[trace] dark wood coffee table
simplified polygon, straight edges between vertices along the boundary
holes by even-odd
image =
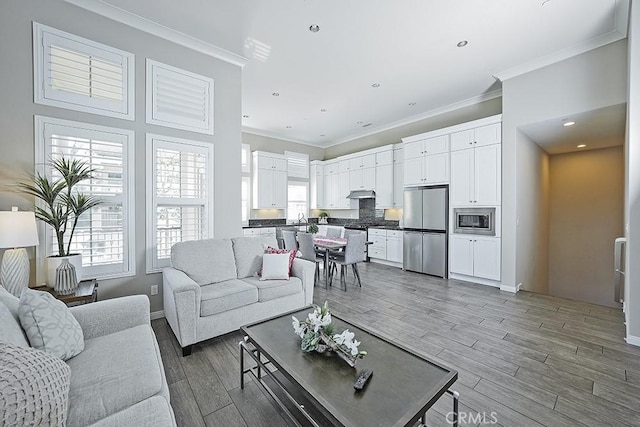
[[[425,426],[426,412],[444,393],[453,395],[453,417],[447,420],[457,426],[458,412],[458,393],[449,389],[457,379],[457,372],[416,354],[397,344],[388,341],[363,328],[332,315],[337,332],[348,329],[356,334],[356,339],[361,341],[360,349],[368,351],[368,357],[357,361],[356,368],[350,368],[344,361],[332,354],[305,353],[300,348],[300,338],[293,332],[291,315],[303,320],[314,308],[309,307],[242,327],[245,339],[240,345],[241,387],[244,388],[244,374],[251,374],[298,425],[375,426],[413,426],[418,422]],[[353,383],[363,368],[373,369],[373,375],[363,391],[357,393],[353,388]],[[245,353],[257,363],[253,368],[245,368]]]

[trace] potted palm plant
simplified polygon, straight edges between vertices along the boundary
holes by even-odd
[[[81,254],[71,254],[72,241],[80,216],[94,207],[102,203],[100,199],[80,193],[75,187],[81,182],[92,178],[94,170],[85,162],[75,159],[61,157],[51,161],[50,165],[61,178],[51,179],[38,173],[28,182],[22,182],[17,185],[21,191],[36,198],[35,213],[36,218],[51,226],[55,232],[58,254],[47,257],[47,284],[51,287],[55,285],[56,269],[66,260],[75,267],[77,280],[81,280],[82,272],[82,259]]]

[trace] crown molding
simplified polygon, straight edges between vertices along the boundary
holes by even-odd
[[[285,137],[278,133],[250,127],[246,126],[242,126],[242,132],[259,136],[275,139],[288,142],[310,146],[317,148],[324,148],[324,146],[319,144],[309,142],[293,138]]]
[[[489,100],[497,98],[502,96],[502,90],[498,89],[475,97],[470,98],[428,111],[380,126],[370,129],[365,132],[354,134],[340,139],[329,145],[325,145],[324,148],[328,148],[354,140],[413,123],[440,115],[463,108],[471,106]]]
[[[64,0],[67,2],[95,13],[142,31],[186,47],[223,61],[241,67],[243,67],[251,61],[247,58],[216,46],[181,32],[172,29],[156,22],[140,16],[100,0]]]
[[[494,77],[502,82],[527,73],[579,55],[606,45],[627,38],[629,15],[629,0],[616,0],[614,24],[614,28],[609,32],[577,44],[571,47],[516,66],[494,74]]]

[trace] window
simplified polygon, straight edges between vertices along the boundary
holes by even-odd
[[[298,153],[289,151],[285,151],[285,156],[287,160],[287,173],[288,177],[292,178],[309,179],[309,158],[307,154]]]
[[[251,172],[251,156],[250,145],[248,144],[242,144],[241,153],[241,157],[242,173],[245,174],[250,174]]]
[[[308,182],[298,181],[289,181],[288,184],[287,199],[288,197],[287,220],[292,221],[298,221],[301,215],[308,216]]]
[[[108,116],[134,120],[134,55],[129,53],[43,25],[33,22],[34,86],[34,102],[42,104]]]
[[[213,145],[208,143],[147,134],[147,216],[148,220],[147,239],[147,273],[156,272],[170,264],[170,251],[173,244],[180,242],[208,238],[213,236]]]
[[[183,70],[151,60],[147,59],[146,102],[146,119],[147,123],[213,135],[214,83],[213,79]]]
[[[76,228],[70,251],[82,254],[84,277],[109,278],[126,276],[135,274],[134,225],[134,214],[133,191],[134,187],[133,162],[134,133],[132,131],[36,116],[36,171],[51,177],[52,171],[47,161],[62,157],[85,161],[94,169],[93,178],[77,185],[77,190],[85,194],[99,197],[103,203],[81,216]],[[44,258],[56,252],[56,241],[52,228],[42,226],[40,235],[45,237],[37,251],[38,265],[43,266]],[[45,270],[39,267],[38,276],[39,282]]]
[[[250,212],[250,183],[251,181],[250,176],[243,176],[241,182],[242,212],[242,225],[248,225],[249,218]]]

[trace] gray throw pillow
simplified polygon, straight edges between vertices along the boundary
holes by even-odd
[[[66,305],[47,292],[25,289],[22,293],[19,306],[19,314],[20,322],[32,347],[45,351],[62,359],[67,360],[83,351],[84,347],[84,339],[81,327]]]
[[[23,347],[0,341],[0,426],[62,426],[66,424],[71,371],[69,366],[58,358],[45,352],[27,347]]]

